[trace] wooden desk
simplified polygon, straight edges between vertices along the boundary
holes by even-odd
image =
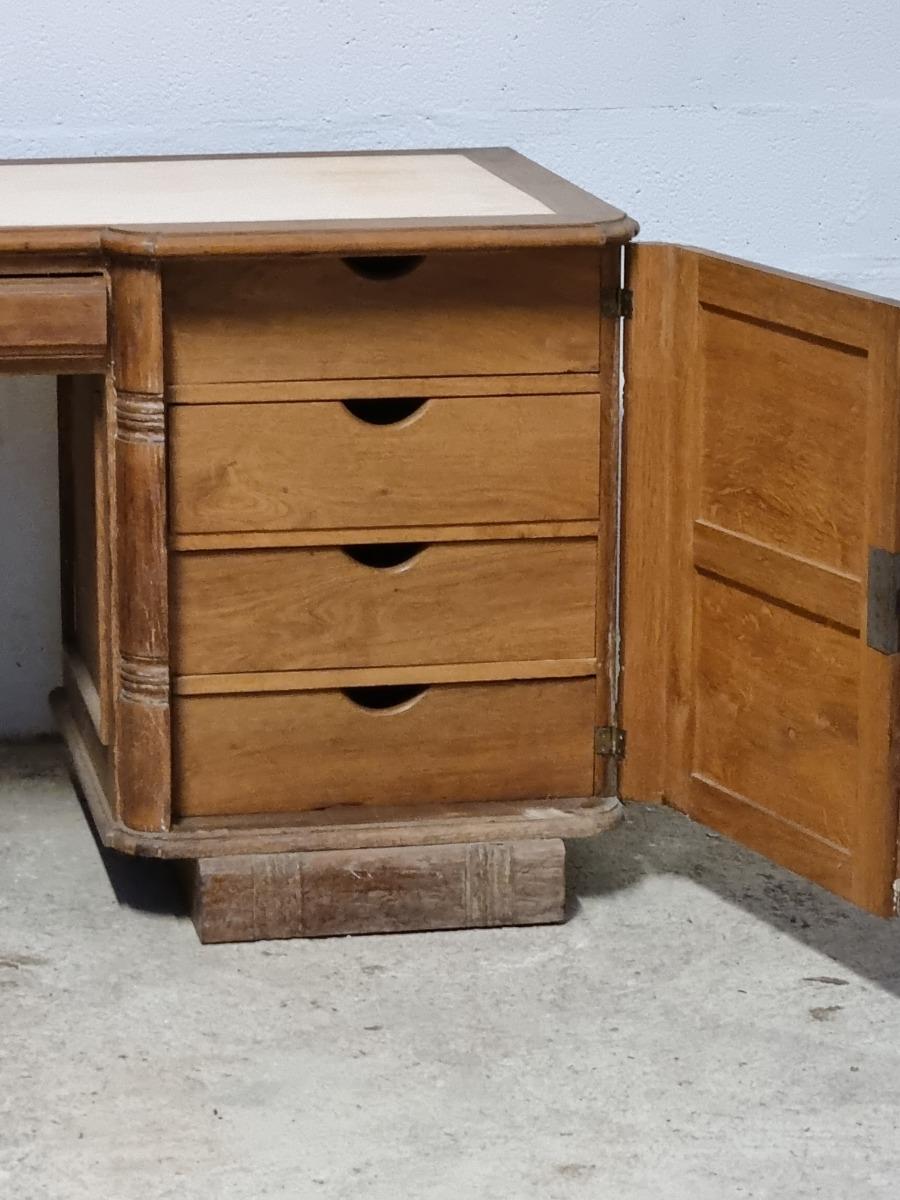
[[[208,941],[562,920],[564,838],[601,833],[620,817],[619,796],[666,801],[876,912],[890,912],[897,851],[897,775],[894,764],[898,628],[898,306],[681,247],[628,244],[637,227],[626,215],[508,150],[0,164],[0,359],[5,369],[59,372],[65,685],[53,702],[103,842],[126,853],[185,859],[190,867],[199,935]],[[620,328],[624,317],[626,436],[620,473]]]

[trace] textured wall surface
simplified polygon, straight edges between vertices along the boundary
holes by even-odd
[[[900,298],[900,139],[899,7],[895,0],[861,0],[841,6],[804,0],[721,0],[717,5],[671,0],[495,0],[306,0],[301,4],[230,0],[148,9],[143,0],[87,5],[50,0],[18,11],[0,46],[0,157],[510,144],[637,216],[645,238],[685,241]],[[0,383],[0,503],[3,570],[0,579],[0,735],[24,734],[48,727],[44,695],[57,670],[52,385]]]

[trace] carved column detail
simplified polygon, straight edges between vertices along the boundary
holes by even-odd
[[[120,654],[119,667],[119,679],[121,696],[124,700],[139,704],[166,706],[169,702],[169,672],[166,663],[131,660]]]
[[[134,260],[113,266],[111,273],[112,344],[116,407],[116,601],[118,648],[114,765],[118,816],[128,827],[154,832],[169,829],[171,816],[171,740],[168,601],[166,418],[163,390],[161,283],[157,263]]]
[[[165,442],[165,406],[161,397],[139,393],[131,393],[117,390],[116,401],[117,436],[120,441],[161,443]]]

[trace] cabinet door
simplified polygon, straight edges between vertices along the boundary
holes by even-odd
[[[873,912],[890,913],[897,858],[898,575],[892,554],[900,549],[898,342],[900,306],[697,250],[646,243],[626,251],[635,312],[625,331],[625,446],[622,722],[629,734],[621,791],[633,799],[660,800]]]

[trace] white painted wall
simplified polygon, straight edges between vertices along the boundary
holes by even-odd
[[[148,4],[145,0],[47,0],[17,7],[0,43],[0,157],[509,144],[635,214],[647,238],[684,241],[900,297],[900,69],[900,4],[895,0],[643,0],[278,0],[233,0]],[[50,727],[44,697],[57,672],[57,590],[52,388],[49,382],[0,383],[0,735],[22,735]]]

